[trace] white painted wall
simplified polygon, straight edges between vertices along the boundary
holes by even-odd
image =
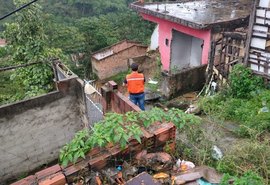
[[[153,32],[151,37],[150,50],[156,50],[158,47],[159,46],[158,41],[159,37],[158,28],[160,26],[157,25]]]
[[[265,8],[270,7],[270,0],[260,0],[259,6],[263,7],[267,7]]]

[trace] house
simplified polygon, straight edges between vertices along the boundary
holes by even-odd
[[[97,75],[99,79],[103,80],[107,78],[111,77],[119,73],[120,72],[127,71],[128,69],[128,59],[146,54],[147,46],[143,45],[138,42],[124,40],[111,46],[105,48],[94,53],[93,54],[91,58],[92,66],[92,71]]]
[[[7,44],[5,39],[0,39],[0,47],[5,47]]]
[[[162,65],[163,69],[166,73],[175,75],[189,69],[197,69],[194,75],[189,72],[182,76],[182,78],[176,78],[175,82],[187,80],[191,83],[180,84],[176,85],[173,83],[175,87],[181,87],[180,90],[170,86],[166,93],[167,94],[174,94],[186,88],[190,90],[198,90],[201,86],[200,84],[205,81],[200,78],[204,78],[205,69],[211,58],[212,44],[213,43],[220,39],[221,35],[224,31],[234,31],[235,29],[248,26],[249,16],[253,6],[253,0],[240,1],[230,0],[202,0],[198,1],[194,0],[186,0],[179,2],[163,2],[145,3],[142,1],[135,2],[130,4],[130,8],[138,12],[146,20],[156,23],[158,26],[158,42]],[[165,79],[164,82],[168,84],[163,86],[168,89],[168,85],[172,83]],[[204,70],[200,69],[204,66]]]
[[[250,24],[250,34],[248,39],[249,43],[247,43],[248,48],[247,50],[246,61],[245,61],[248,66],[252,69],[254,73],[263,77],[269,80],[270,78],[270,40],[269,33],[270,25],[269,27],[270,21],[270,0],[256,0],[255,3],[255,7],[254,11],[251,15]]]

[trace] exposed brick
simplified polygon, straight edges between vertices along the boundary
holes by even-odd
[[[12,185],[35,185],[37,183],[36,178],[34,175],[30,175],[32,176],[29,176],[16,182],[11,184]]]
[[[115,145],[112,147],[108,148],[108,152],[109,152],[111,156],[115,156],[119,154],[121,151],[121,149],[119,145]]]
[[[152,138],[154,135],[151,133],[150,133],[142,127],[141,126],[141,130],[143,134],[143,137],[147,139]]]
[[[109,80],[108,85],[109,90],[114,91],[112,90],[117,90],[118,86],[116,82],[112,81],[110,81]]]
[[[102,169],[107,165],[108,161],[108,160],[111,156],[111,154],[109,153],[105,153],[100,156],[90,160],[89,163],[90,167],[92,167],[90,168],[96,170],[100,170]]]
[[[96,147],[92,149],[85,155],[91,159],[96,157],[103,153],[104,151],[104,149],[99,147]]]
[[[58,164],[53,166],[52,166],[40,171],[35,174],[38,180],[42,179],[46,177],[54,174],[62,170],[60,166]]]
[[[153,132],[155,136],[155,147],[157,147],[167,144],[165,143],[171,141],[169,140],[175,139],[175,125],[171,123],[163,123],[161,128],[158,129]]]
[[[89,165],[87,160],[83,160],[79,162],[74,165],[68,167],[64,169],[63,168],[63,172],[66,178],[68,183],[72,183],[73,182],[79,178],[79,174],[86,173],[84,172],[90,171]]]
[[[66,184],[66,180],[64,175],[62,174],[64,173],[59,172],[57,173],[52,175],[44,179],[39,181],[39,185],[64,185]]]

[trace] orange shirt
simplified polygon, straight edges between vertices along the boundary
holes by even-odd
[[[143,74],[141,73],[139,73],[135,71],[131,72],[133,73],[127,75],[126,78],[126,82],[129,93],[133,94],[137,94],[145,92],[144,91],[144,85],[145,79]]]

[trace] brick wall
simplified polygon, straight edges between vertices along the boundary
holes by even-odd
[[[146,53],[146,48],[147,47],[134,45],[134,46],[115,54],[102,60],[98,61],[96,59],[92,58],[92,63],[93,71],[97,74],[98,78],[102,80],[108,78],[117,74],[120,72],[126,71],[128,70],[128,66],[127,63],[129,58],[137,56],[140,56]]]
[[[75,132],[82,129],[85,119],[82,86],[76,79],[62,81],[58,83],[60,92],[56,91],[48,94],[24,101],[0,107],[0,144],[0,184],[4,184],[7,179],[11,179],[33,170],[58,158],[59,150],[62,146],[73,138]]]
[[[115,112],[121,114],[125,114],[126,112],[135,111],[137,112],[142,110],[139,107],[133,103],[125,96],[121,93],[117,91],[118,87],[118,85],[113,81],[109,81],[107,84],[102,87],[101,91],[103,98],[103,104],[104,112]]]
[[[114,53],[117,53],[125,49],[134,45],[136,43],[132,42],[124,41],[125,42],[121,42],[112,46],[112,51],[113,49]]]

